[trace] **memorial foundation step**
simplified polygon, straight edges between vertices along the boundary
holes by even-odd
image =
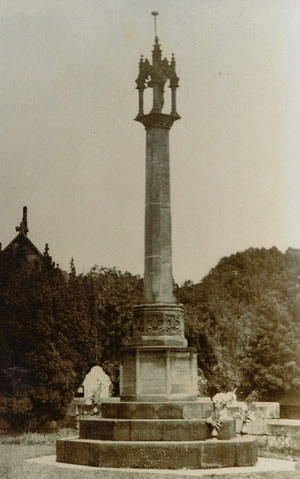
[[[114,401],[110,400],[106,401],[102,401],[101,406],[102,417],[107,418],[134,419],[205,419],[212,415],[213,411],[213,404],[210,398],[203,397],[195,401],[170,401],[152,402]]]
[[[252,466],[256,464],[258,448],[256,440],[245,437],[226,441],[218,440],[196,441],[169,441],[165,442],[157,441],[106,441],[86,439],[62,439],[57,441],[56,446],[57,462],[99,467],[155,469],[200,469],[226,467]]]
[[[97,439],[115,441],[185,441],[206,440],[211,438],[211,433],[212,427],[203,419],[108,419],[88,418],[80,420],[80,439]],[[235,437],[235,421],[231,419],[224,421],[218,432],[218,440],[228,440]]]

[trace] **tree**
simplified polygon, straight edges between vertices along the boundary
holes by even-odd
[[[299,391],[300,369],[299,331],[300,317],[300,257],[293,250],[283,254],[275,248],[267,249],[257,249],[251,248],[241,253],[237,253],[221,260],[199,284],[187,282],[177,289],[178,298],[186,306],[186,334],[190,344],[198,348],[199,364],[208,381],[208,389],[211,394],[217,391],[238,389],[239,397],[245,397],[253,390],[257,390],[261,398],[268,398],[288,390]]]
[[[0,415],[9,420],[15,429],[35,430],[49,420],[55,420],[63,417],[76,389],[82,382],[87,372],[96,364],[101,364],[106,372],[110,375],[118,391],[120,350],[129,336],[132,320],[132,305],[138,301],[142,291],[142,280],[127,272],[123,273],[114,268],[95,267],[86,275],[77,275],[73,259],[71,263],[69,276],[65,274],[51,262],[51,258],[46,255],[39,266],[30,265],[22,258],[4,257],[0,263],[0,326],[1,330],[0,345],[2,356],[0,367]]]
[[[123,346],[126,346],[131,333],[133,316],[132,309],[134,304],[138,304],[141,301],[143,292],[143,280],[138,276],[132,275],[128,272],[123,273],[115,268],[110,268],[94,266],[91,270],[85,277],[85,285],[87,293],[90,299],[91,313],[93,317],[93,323],[97,330],[95,341],[97,352],[97,360],[106,373],[109,375],[114,386],[114,393],[118,395],[119,387],[119,366],[120,352]]]
[[[48,421],[62,418],[65,414],[69,403],[72,398],[76,382],[76,373],[72,364],[72,353],[67,338],[63,333],[62,324],[70,321],[68,295],[68,286],[62,271],[53,264],[45,257],[41,266],[33,266],[21,260],[10,257],[0,262],[0,326],[1,330],[0,347],[4,353],[1,358],[0,371],[0,415],[9,420],[14,429],[27,430],[35,430]]]

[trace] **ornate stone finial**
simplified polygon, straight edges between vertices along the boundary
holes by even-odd
[[[176,120],[180,118],[176,110],[176,90],[179,85],[179,79],[176,74],[175,70],[176,66],[174,54],[173,53],[170,62],[166,58],[162,58],[162,52],[157,34],[157,20],[158,12],[154,11],[150,13],[154,16],[154,30],[155,36],[154,43],[154,47],[152,51],[152,65],[148,59],[141,56],[139,64],[139,74],[136,80],[136,87],[139,92],[139,111],[136,120],[142,122],[146,128],[150,119],[149,115],[144,113],[144,90],[147,88],[152,88],[153,92],[153,107],[149,114],[153,116],[156,115],[156,120],[158,115],[163,114],[165,86],[166,83],[169,79],[169,86],[171,89],[171,111],[168,116],[170,120],[168,124],[172,124]]]
[[[159,14],[160,13],[156,11],[152,11],[151,14],[153,15],[154,19],[154,37],[156,40],[157,36],[157,17]]]
[[[23,215],[22,220],[19,226],[16,227],[16,231],[18,231],[18,232],[26,237],[27,237],[27,234],[29,231],[27,224],[27,208],[25,205],[23,208]]]
[[[48,243],[45,243],[45,247],[44,251],[43,255],[44,253],[44,256],[49,256],[49,247]]]

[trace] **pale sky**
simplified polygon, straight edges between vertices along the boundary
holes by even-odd
[[[170,133],[173,242],[173,267],[175,280],[181,284],[186,278],[197,282],[223,257],[250,247],[277,247],[283,252],[289,247],[300,247],[300,0],[0,0],[0,101],[1,115],[0,240],[4,248],[15,235],[14,227],[20,222],[23,204],[28,206],[29,237],[42,252],[47,241],[53,258],[65,270],[73,256],[78,272],[86,272],[95,264],[115,267],[143,275],[144,230],[145,134],[143,126],[133,120],[138,110],[138,94],[134,87],[141,53],[150,59],[153,42],[153,19],[149,12],[159,10],[158,34],[164,55],[170,58],[175,51],[180,87],[177,92],[178,112],[183,118],[175,123]]]

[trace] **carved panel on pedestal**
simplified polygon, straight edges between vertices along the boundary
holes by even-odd
[[[172,355],[171,360],[171,376],[172,388],[171,393],[184,393],[192,387],[191,382],[191,369],[192,365],[190,359],[190,353],[186,352],[179,352]]]
[[[158,353],[140,353],[139,375],[138,382],[138,388],[139,394],[147,395],[148,394],[166,394],[167,383],[166,376],[166,356]]]
[[[146,315],[143,322],[143,329],[146,334],[153,335],[159,335],[164,334],[164,315],[160,313],[153,313],[151,314],[146,314]]]
[[[169,335],[182,335],[184,331],[183,330],[183,320],[182,315],[178,314],[166,314],[165,321],[165,333]]]
[[[136,308],[134,311],[134,323],[133,328],[134,336],[165,336],[163,335],[184,337],[184,319],[182,310],[177,306],[173,312],[171,306],[168,310],[167,308],[154,310],[145,306],[145,308]]]
[[[136,392],[136,358],[135,354],[126,354],[123,359],[122,370],[121,393],[123,395],[134,395]]]

